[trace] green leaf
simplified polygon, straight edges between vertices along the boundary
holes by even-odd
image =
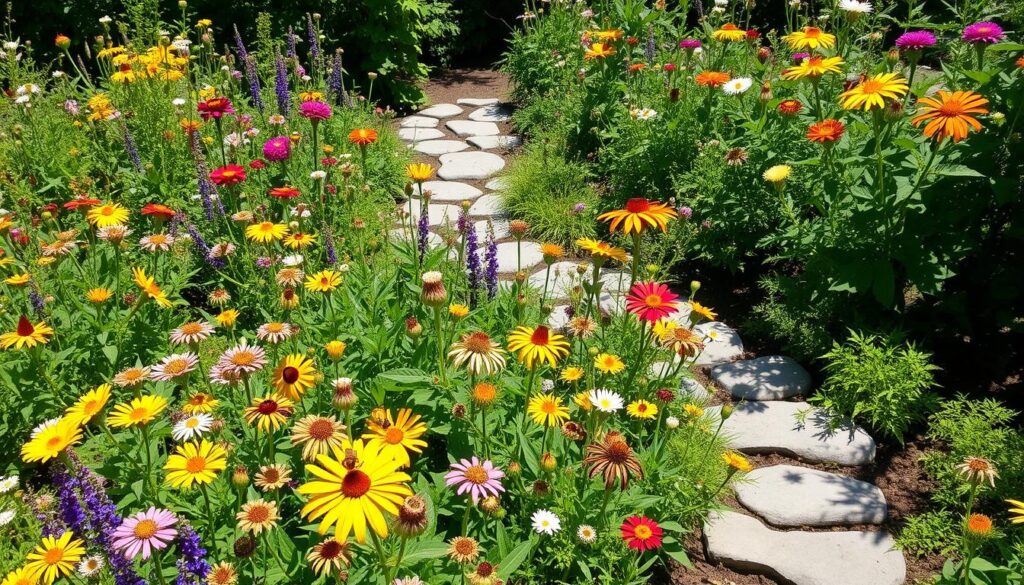
[[[441,558],[447,553],[448,545],[442,541],[438,540],[433,542],[421,543],[414,549],[407,552],[403,559],[403,564],[413,564],[421,560]]]
[[[673,537],[666,537],[663,542],[663,550],[668,556],[677,562],[688,568],[693,568],[693,565],[687,554],[678,541]]]
[[[985,175],[964,165],[958,164],[950,164],[946,165],[939,165],[934,170],[935,174],[943,176],[966,177],[984,177]]]
[[[989,46],[986,50],[988,52],[1005,52],[1024,51],[1024,44],[1009,42],[1004,42],[1002,43],[997,43]]]
[[[518,567],[526,560],[532,548],[533,544],[531,541],[527,540],[518,545],[507,555],[499,566],[498,570],[498,574],[500,578],[507,581]]]
[[[379,374],[375,379],[375,384],[380,388],[386,391],[408,391],[432,384],[432,376],[421,370],[413,368],[397,368]]]

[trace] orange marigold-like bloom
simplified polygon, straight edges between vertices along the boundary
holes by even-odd
[[[695,80],[698,85],[709,87],[718,87],[729,81],[731,77],[728,73],[715,71],[706,71],[701,72],[696,75]]]
[[[378,133],[375,129],[369,128],[358,128],[351,131],[348,136],[350,143],[360,146],[365,146],[370,145],[377,141],[378,137]]]
[[[919,114],[911,120],[915,127],[927,122],[922,131],[927,138],[935,138],[940,142],[947,138],[951,138],[957,142],[967,137],[970,129],[981,132],[982,126],[972,114],[988,114],[989,110],[985,106],[989,103],[987,99],[974,92],[968,91],[939,91],[936,97],[923,97],[918,100]]]
[[[793,99],[788,99],[778,103],[777,109],[779,113],[785,116],[794,116],[800,113],[803,109],[803,105],[800,101]]]
[[[656,227],[667,233],[667,222],[677,216],[676,211],[667,204],[642,198],[630,198],[623,209],[606,212],[598,216],[597,220],[610,222],[609,228],[611,232],[617,231],[621,225],[623,233],[627,235],[634,233],[641,233],[649,227]]]
[[[812,124],[808,129],[806,136],[809,141],[825,144],[830,144],[839,140],[845,131],[845,126],[841,121],[833,119],[826,119],[826,120]]]

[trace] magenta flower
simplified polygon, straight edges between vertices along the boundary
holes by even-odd
[[[637,282],[630,290],[626,297],[626,310],[635,315],[640,319],[653,323],[664,317],[669,316],[679,311],[676,301],[679,297],[671,291],[667,285],[655,282]]]
[[[489,496],[498,496],[504,489],[500,481],[505,474],[489,460],[480,460],[474,456],[471,460],[463,459],[451,465],[451,471],[445,475],[446,486],[457,486],[457,494],[462,495],[468,492],[474,504],[480,499]]]
[[[326,103],[318,101],[306,101],[301,104],[300,109],[300,115],[315,122],[325,120],[330,118],[332,114],[330,106]]]
[[[263,149],[264,158],[270,161],[282,161],[288,159],[290,152],[290,141],[288,137],[282,136],[269,138],[264,144]]]
[[[808,59],[812,56],[809,53],[801,52],[799,53],[792,53],[791,58],[792,62],[799,64],[806,59]]]
[[[963,30],[962,40],[968,43],[975,44],[990,44],[995,43],[1003,39],[1005,35],[1003,30],[997,23],[986,21],[981,21],[968,26]]]
[[[685,39],[679,42],[679,47],[691,51],[701,47],[701,41],[696,39]]]
[[[124,556],[129,559],[134,559],[141,551],[143,559],[148,559],[154,551],[163,550],[179,533],[173,528],[177,521],[176,516],[168,510],[151,507],[148,511],[138,513],[133,516],[126,518],[113,534],[113,549],[124,551]]]
[[[896,39],[895,44],[899,49],[910,51],[917,51],[934,46],[936,43],[936,37],[929,31],[919,30],[917,31],[908,31]]]

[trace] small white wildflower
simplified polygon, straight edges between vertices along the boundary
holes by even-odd
[[[590,544],[596,541],[597,535],[596,530],[592,526],[583,524],[579,526],[577,530],[577,536],[580,541],[586,544]]]
[[[537,533],[542,534],[552,535],[560,530],[561,526],[559,517],[548,510],[543,509],[534,512],[531,518],[533,528]]]
[[[293,267],[301,265],[304,261],[304,257],[300,254],[295,254],[286,256],[281,261],[284,266],[289,267]]]
[[[679,427],[680,421],[679,419],[673,416],[670,416],[665,419],[665,424],[668,429],[675,429]]]
[[[317,170],[310,173],[310,178],[315,181],[321,181],[325,179],[327,175],[326,171],[321,170]]]
[[[16,516],[16,512],[13,510],[5,510],[0,512],[0,526],[4,526],[10,523]]]
[[[102,24],[107,24],[111,23],[113,19],[106,15],[99,18],[99,22]]]
[[[724,93],[728,95],[739,95],[747,91],[752,86],[752,79],[747,77],[739,77],[726,82],[722,87]]]
[[[19,483],[19,478],[17,475],[5,476],[7,477],[0,478],[0,494],[9,492],[18,487]]]

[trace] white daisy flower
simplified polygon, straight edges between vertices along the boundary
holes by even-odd
[[[310,178],[315,181],[321,181],[325,179],[327,175],[326,171],[317,170],[310,173]]]
[[[7,477],[0,478],[0,494],[9,492],[18,487],[19,483],[19,478],[17,475],[5,476]]]
[[[201,436],[210,430],[214,419],[209,413],[196,413],[182,420],[175,424],[172,430],[172,437],[179,442],[184,442]]]
[[[596,530],[591,525],[580,525],[577,530],[577,536],[580,541],[586,544],[590,544],[596,541],[597,535]]]
[[[551,392],[554,388],[555,385],[553,380],[547,379],[542,379],[541,384],[543,392]]]
[[[618,394],[612,391],[605,389],[593,389],[588,395],[589,400],[598,411],[605,413],[613,413],[623,408],[623,398]]]
[[[4,510],[0,512],[0,527],[4,526],[10,523],[16,516],[16,512],[13,510]]]
[[[183,98],[174,98],[172,101],[172,105],[179,107],[183,106],[187,103],[185,99]]]
[[[653,119],[657,116],[657,112],[655,110],[648,108],[639,108],[631,110],[631,116],[635,119],[642,121]]]
[[[680,421],[677,417],[670,416],[665,419],[665,424],[668,429],[675,429],[679,427]]]
[[[299,266],[303,263],[304,259],[303,255],[299,254],[294,254],[283,257],[281,261],[284,266],[288,267],[292,267]]]
[[[80,575],[84,577],[92,577],[97,575],[102,569],[104,565],[103,557],[99,555],[93,555],[83,558],[78,565],[77,570]]]
[[[739,95],[747,91],[751,86],[753,82],[751,78],[745,77],[739,77],[726,82],[722,87],[724,93],[728,95]]]
[[[112,18],[108,16],[104,15],[106,16],[103,16],[98,19],[101,24],[108,24],[112,22]]]
[[[555,514],[547,510],[542,509],[535,512],[531,517],[533,530],[540,534],[552,535],[560,530],[561,526],[559,517]]]
[[[869,14],[873,12],[873,6],[868,2],[862,2],[858,0],[840,0],[838,7],[839,9],[849,13],[862,14]]]

